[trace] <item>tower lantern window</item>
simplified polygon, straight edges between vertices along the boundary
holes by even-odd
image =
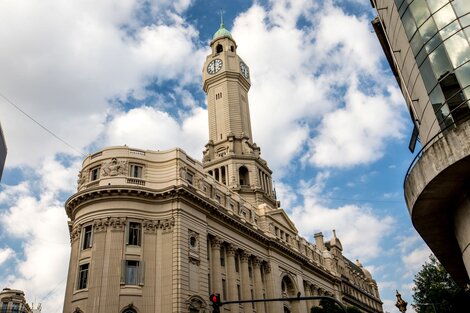
[[[223,52],[223,46],[220,44],[219,43],[216,47],[216,53],[220,53]]]

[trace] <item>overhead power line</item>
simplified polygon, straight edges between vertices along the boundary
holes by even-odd
[[[0,92],[0,97],[4,99],[4,100],[15,108],[23,114],[40,127],[58,140],[64,144],[68,147],[84,157],[86,157],[86,155],[63,139],[50,130],[45,126],[43,125],[22,109],[16,104],[5,96]]]

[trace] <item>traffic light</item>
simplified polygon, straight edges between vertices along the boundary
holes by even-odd
[[[220,313],[220,309],[221,303],[220,298],[220,294],[216,293],[218,294],[211,294],[209,298],[212,303],[213,311],[211,312],[216,313]]]

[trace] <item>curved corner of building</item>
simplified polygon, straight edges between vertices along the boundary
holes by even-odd
[[[413,225],[448,271],[460,285],[468,284],[469,278],[467,273],[470,269],[470,202],[468,188],[468,180],[470,172],[470,121],[466,121],[457,127],[446,131],[425,149],[405,180],[405,197]]]

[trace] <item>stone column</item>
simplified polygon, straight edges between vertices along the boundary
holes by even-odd
[[[211,255],[212,261],[211,259],[212,273],[212,292],[210,293],[221,293],[222,291],[221,265],[220,262],[220,249],[222,242],[223,242],[221,238],[217,237],[213,237],[211,240]]]
[[[311,287],[310,283],[306,282],[304,286],[305,294],[306,297],[313,296],[311,292],[310,285]],[[311,312],[310,311],[313,305],[313,300],[308,300],[306,301],[307,305],[307,312]]]
[[[238,300],[237,283],[236,271],[235,264],[235,258],[237,249],[234,245],[230,244],[227,247],[227,264],[228,272],[227,270],[228,278],[228,298],[227,296],[228,301]],[[237,313],[239,305],[237,304],[230,304],[230,311],[233,313]]]
[[[255,257],[253,261],[253,267],[255,282],[254,291],[256,300],[257,299],[262,299],[263,297],[263,286],[261,273],[262,269],[261,265],[261,261],[259,258]],[[265,313],[265,303],[263,302],[257,302],[256,305],[256,312],[259,313]]]
[[[249,254],[245,252],[242,252],[241,257],[241,268],[242,280],[241,282],[242,300],[250,300],[251,298],[251,292],[249,275],[248,264],[249,258]],[[250,303],[243,303],[244,313],[251,313],[252,311],[252,304]]]
[[[277,298],[281,295],[276,295],[275,292],[275,288],[271,264],[272,263],[268,262],[266,263],[265,264],[265,279],[267,298]],[[267,304],[268,312],[276,312],[277,310],[276,302],[268,302]]]

